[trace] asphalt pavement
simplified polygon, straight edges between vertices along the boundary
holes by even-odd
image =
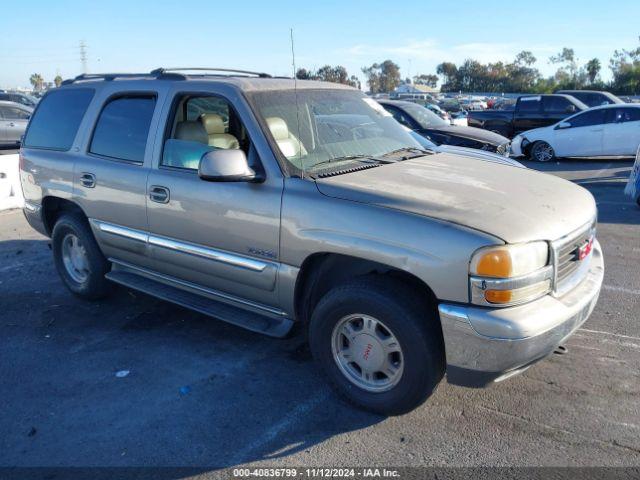
[[[121,287],[107,300],[91,303],[72,296],[63,286],[54,269],[47,240],[30,229],[19,210],[0,213],[0,466],[192,466],[205,473],[218,468],[246,465],[275,466],[640,466],[640,209],[621,193],[632,162],[567,162],[527,165],[575,181],[592,191],[599,205],[598,237],[604,249],[606,270],[603,292],[592,316],[567,343],[569,354],[552,356],[518,376],[487,389],[467,389],[442,383],[428,403],[407,415],[387,418],[356,410],[338,399],[319,376],[301,339],[276,340],[246,331]]]

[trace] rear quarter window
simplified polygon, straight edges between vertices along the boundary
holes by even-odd
[[[30,148],[40,148],[66,151],[71,148],[81,121],[94,95],[94,89],[66,89],[52,92],[46,95],[40,102],[29,124],[24,141],[24,146]]]

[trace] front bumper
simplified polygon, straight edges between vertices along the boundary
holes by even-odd
[[[511,149],[510,147],[512,157],[518,157],[525,156],[525,148],[529,143],[527,139],[520,135],[516,135],[512,140],[511,145]]]
[[[588,273],[582,281],[573,290],[558,298],[548,295],[530,303],[514,307],[490,309],[472,306],[463,306],[443,303],[438,306],[445,344],[447,364],[447,379],[451,383],[469,386],[483,386],[519,373],[532,364],[550,354],[586,321],[595,307],[603,280],[604,270],[603,256],[600,245],[595,242]]]

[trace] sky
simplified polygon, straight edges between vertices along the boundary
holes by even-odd
[[[360,68],[389,59],[400,65],[402,77],[434,73],[437,65],[444,61],[459,63],[470,57],[480,61],[511,61],[520,50],[531,50],[538,60],[536,66],[546,77],[556,70],[547,59],[565,47],[573,48],[581,64],[594,57],[601,60],[603,79],[610,79],[609,59],[616,49],[632,49],[639,45],[640,0],[629,0],[481,1],[406,0],[402,1],[277,1],[243,0],[227,1],[103,0],[99,2],[63,0],[8,1],[2,5],[3,31],[0,40],[0,88],[28,87],[30,74],[39,73],[49,82],[59,73],[64,79],[82,73],[80,42],[86,43],[88,72],[145,72],[157,67],[223,67],[262,71],[276,75],[292,75],[290,31],[293,27],[296,66],[314,70],[326,64],[345,66],[349,73],[364,79]]]

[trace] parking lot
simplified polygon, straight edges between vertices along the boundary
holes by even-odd
[[[600,300],[591,318],[567,343],[569,354],[552,356],[517,377],[481,391],[442,384],[429,402],[406,416],[385,418],[357,410],[339,400],[319,377],[301,338],[278,340],[251,333],[139,293],[118,288],[109,300],[92,303],[77,299],[66,290],[54,269],[46,239],[30,229],[19,210],[0,212],[0,383],[3,396],[0,412],[0,460],[1,466],[192,466],[203,470],[249,464],[288,466],[466,466],[470,465],[627,466],[640,464],[640,209],[622,193],[632,162],[567,162],[527,165],[579,183],[595,195],[599,209],[598,236],[605,253],[606,273]]]

